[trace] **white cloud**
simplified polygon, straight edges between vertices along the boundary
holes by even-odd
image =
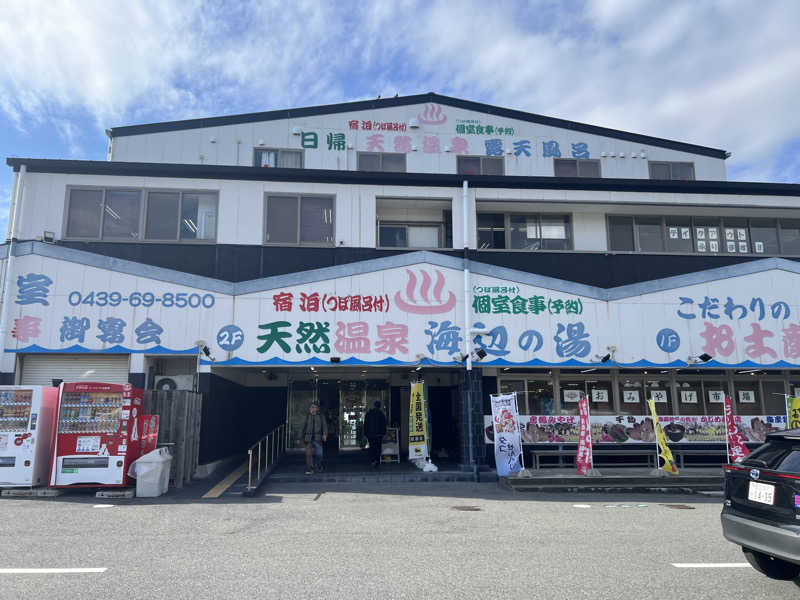
[[[730,169],[733,173],[799,180],[775,155],[800,135],[800,112],[794,107],[800,94],[800,51],[794,30],[800,21],[800,3],[793,0],[750,3],[643,0],[587,0],[584,4],[551,0],[527,4],[511,2],[425,2],[323,3],[313,0],[288,3],[271,0],[241,5],[218,1],[65,2],[20,0],[5,3],[0,28],[0,112],[21,129],[28,123],[52,122],[75,154],[81,151],[75,131],[65,124],[63,115],[74,109],[91,114],[99,128],[132,123],[300,106],[377,96],[435,91],[553,116],[731,150]]]

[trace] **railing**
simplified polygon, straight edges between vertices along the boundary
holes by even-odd
[[[245,494],[251,494],[256,490],[271,471],[277,461],[285,452],[286,424],[282,424],[270,432],[263,438],[248,449],[248,482]]]

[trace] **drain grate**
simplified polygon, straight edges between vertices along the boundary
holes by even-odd
[[[665,504],[661,506],[663,506],[667,508],[679,510],[693,510],[696,508],[695,507],[683,504]]]
[[[482,509],[476,506],[453,506],[452,508],[453,510],[470,512],[473,511],[481,511]]]

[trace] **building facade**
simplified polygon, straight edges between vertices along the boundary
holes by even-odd
[[[197,387],[204,393],[201,462],[211,462],[243,450],[279,423],[289,423],[288,448],[295,447],[297,426],[312,400],[320,401],[333,431],[330,452],[360,448],[365,408],[378,399],[406,440],[410,383],[422,377],[430,390],[433,453],[472,469],[490,459],[489,394],[516,390],[529,449],[576,441],[577,399],[589,396],[596,442],[615,446],[651,442],[645,401],[654,398],[676,444],[724,443],[722,400],[729,395],[746,434],[754,441],[785,422],[784,396],[800,389],[800,303],[793,292],[800,281],[800,185],[726,182],[725,151],[524,113],[433,94],[363,102],[110,129],[107,162],[8,158],[15,175],[4,267],[2,382],[35,384],[60,379]]]

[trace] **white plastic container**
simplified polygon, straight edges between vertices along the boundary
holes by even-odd
[[[167,448],[159,448],[142,456],[131,465],[129,475],[136,478],[136,497],[157,497],[165,493],[168,487],[172,456]]]

